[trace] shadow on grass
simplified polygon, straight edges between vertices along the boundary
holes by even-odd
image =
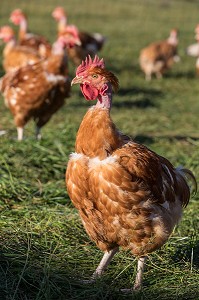
[[[176,79],[185,78],[192,79],[197,78],[197,76],[195,70],[192,70],[183,72],[182,71],[176,72],[169,72],[164,74],[164,78],[172,78]]]
[[[140,108],[157,107],[158,104],[155,101],[156,99],[161,97],[164,94],[159,90],[151,88],[145,88],[134,87],[130,88],[121,88],[114,97],[116,98],[113,102],[113,106],[117,108],[125,107],[127,108],[136,107]],[[88,107],[88,105],[87,101],[83,101],[84,99],[82,93],[78,91],[74,90],[73,97],[78,100],[70,101],[70,106],[73,107],[77,107],[77,101],[78,101],[78,107]],[[135,99],[125,100],[119,100],[117,99],[117,95],[121,97],[126,97],[126,96],[130,98],[135,97]],[[95,105],[95,100],[92,104],[93,105]]]
[[[38,258],[27,263],[25,259],[17,261],[12,258],[13,253],[7,253],[5,257],[2,253],[0,256],[1,265],[0,272],[0,299],[27,300],[37,299],[56,300],[78,300],[82,299],[93,300],[104,300],[133,299],[135,300],[144,299],[150,300],[155,299],[176,299],[180,300],[185,299],[196,299],[196,291],[189,290],[183,296],[179,296],[174,298],[173,291],[163,286],[157,289],[151,282],[149,278],[145,278],[142,291],[127,294],[121,293],[121,289],[126,287],[121,285],[120,279],[115,281],[107,275],[91,284],[82,284],[81,279],[74,269],[68,267],[67,261],[63,262],[60,267],[55,267],[56,261],[51,261],[51,267],[48,265],[44,267],[38,265]],[[128,289],[132,284],[129,278],[124,280],[128,282]]]
[[[145,109],[143,108],[153,107],[155,106],[153,102],[152,103],[151,99],[147,98],[142,98],[144,99],[134,100],[136,101],[132,100],[125,100],[120,102],[118,101],[119,102],[114,102],[113,107],[118,108],[132,108],[134,107],[141,108]]]
[[[112,280],[106,277],[98,280],[94,283],[90,284],[86,284],[82,283],[82,279],[75,270],[70,261],[65,258],[57,264],[56,261],[51,260],[51,266],[47,265],[44,259],[42,261],[43,251],[37,250],[37,256],[34,260],[34,257],[28,256],[28,261],[26,258],[26,253],[23,257],[19,251],[20,245],[16,245],[12,244],[11,247],[13,251],[4,253],[0,248],[0,299],[27,300],[38,299],[55,300],[84,299],[115,300],[120,299],[121,292],[114,286]],[[124,299],[132,299],[132,294],[130,298],[126,297]]]
[[[179,263],[182,262],[186,261],[191,263],[192,267],[199,269],[199,240],[197,240],[194,244],[190,245],[191,244],[184,244],[178,245],[177,244],[175,253],[172,257],[172,260]]]
[[[156,101],[155,103],[156,98],[159,98],[163,93],[160,91],[156,89],[148,88],[144,88],[134,87],[132,88],[122,88],[118,91],[118,95],[122,97],[130,96],[129,97],[129,98],[133,96],[135,97],[135,99],[119,101],[115,101],[113,102],[113,106],[117,108],[125,107],[127,108],[131,108],[135,107],[143,109],[151,107],[157,107],[158,105]]]
[[[195,136],[177,135],[157,135],[153,134],[155,135],[137,135],[134,137],[131,138],[136,142],[144,144],[151,144],[155,143],[155,139],[156,141],[159,137],[159,139],[163,139],[171,141],[175,140],[182,141],[190,142],[191,144],[191,140],[196,141],[198,141],[199,140],[199,136]]]
[[[92,257],[89,258],[87,252],[81,252],[81,260],[75,261],[75,255],[71,257],[64,255],[58,258],[59,253],[54,250],[50,255],[48,248],[44,248],[39,244],[33,242],[35,241],[30,242],[30,249],[27,248],[26,240],[21,239],[18,235],[18,241],[17,243],[12,240],[12,235],[3,240],[10,245],[5,250],[5,246],[0,247],[0,299],[27,300],[37,299],[56,300],[78,300],[82,299],[93,300],[104,300],[133,299],[135,300],[144,299],[150,300],[155,299],[195,299],[196,291],[188,290],[185,295],[174,298],[172,287],[169,291],[168,286],[164,288],[163,284],[158,290],[148,277],[144,279],[144,287],[142,291],[129,294],[123,294],[120,289],[125,287],[129,288],[132,284],[131,279],[124,274],[121,278],[116,280],[106,273],[102,278],[91,284],[83,284],[81,280],[84,275],[81,267],[86,261],[92,260]],[[186,252],[189,257],[190,250],[187,244],[187,249],[183,246],[179,249],[180,253]],[[194,251],[199,251],[199,243],[194,246]],[[180,257],[178,252],[177,254],[178,260]],[[198,260],[195,262],[198,267]],[[11,239],[8,242],[7,238]]]

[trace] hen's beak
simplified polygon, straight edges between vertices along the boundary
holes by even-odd
[[[71,82],[71,86],[75,84],[81,84],[82,83],[83,77],[77,76],[74,78],[73,79]]]
[[[80,46],[82,45],[81,40],[78,38],[76,38],[75,43],[75,45]]]

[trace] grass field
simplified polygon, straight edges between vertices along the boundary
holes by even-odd
[[[88,279],[101,259],[102,254],[90,240],[84,230],[76,210],[71,203],[65,188],[65,172],[69,154],[74,150],[75,136],[82,118],[90,105],[79,92],[79,87],[75,86],[63,109],[59,111],[43,129],[43,138],[40,142],[34,139],[34,122],[29,122],[25,130],[25,140],[21,142],[16,141],[16,132],[11,114],[5,107],[2,96],[0,100],[0,130],[6,130],[6,134],[0,137],[0,300],[51,300],[82,299],[91,300],[144,299],[148,300],[199,299],[199,218],[198,214],[199,204],[198,194],[192,198],[184,213],[182,220],[167,243],[158,251],[150,255],[144,275],[144,286],[142,291],[131,295],[125,295],[120,292],[121,288],[131,287],[135,278],[136,261],[128,251],[120,251],[113,260],[105,275],[93,285],[83,285],[78,279]],[[199,180],[199,88],[198,79],[195,75],[195,59],[185,55],[185,47],[194,42],[194,27],[199,21],[199,1],[140,0],[132,0],[89,0],[47,1],[1,0],[0,17],[0,25],[9,24],[8,18],[11,11],[18,7],[23,8],[29,17],[29,26],[31,31],[45,35],[52,43],[56,36],[56,25],[50,16],[55,5],[63,5],[68,12],[70,23],[75,23],[82,30],[102,33],[107,36],[107,42],[99,57],[104,57],[107,67],[117,75],[120,81],[120,90],[113,98],[112,117],[120,130],[167,158],[175,165],[184,165],[192,170]],[[154,79],[150,82],[146,82],[138,64],[138,57],[140,49],[152,41],[166,38],[172,27],[180,28],[179,54],[182,60],[161,80]],[[70,63],[70,77],[74,77],[75,71],[74,66]],[[2,76],[3,72],[2,66],[0,70]]]

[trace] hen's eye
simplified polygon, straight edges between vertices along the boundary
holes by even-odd
[[[98,78],[98,75],[97,74],[93,74],[92,77],[94,78]]]

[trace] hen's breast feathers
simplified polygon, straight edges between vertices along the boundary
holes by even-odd
[[[113,153],[113,151],[124,144],[129,138],[126,136],[119,133],[119,132],[110,118],[109,110],[105,109],[96,109],[92,106],[88,111],[84,117],[77,134],[76,139],[76,143],[75,148],[77,153],[81,153],[85,154],[90,157],[94,157],[98,156],[100,159],[104,159],[109,155]]]

